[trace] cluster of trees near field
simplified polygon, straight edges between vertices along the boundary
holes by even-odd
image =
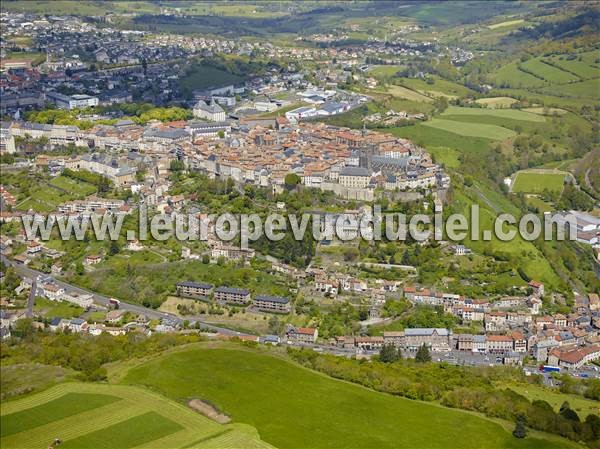
[[[524,423],[534,429],[552,433],[577,441],[584,441],[592,448],[600,448],[600,417],[590,413],[583,421],[566,402],[557,413],[550,404],[541,400],[532,401],[508,388],[502,389],[495,387],[494,382],[541,382],[540,376],[525,377],[520,369],[513,367],[467,367],[455,366],[444,363],[427,363],[426,354],[421,354],[418,360],[403,360],[398,355],[386,350],[380,360],[370,361],[343,358],[295,348],[288,348],[288,355],[302,365],[336,378],[356,383],[375,390],[416,400],[439,401],[444,406],[480,412],[487,416]],[[580,390],[573,388],[572,392],[583,390],[588,398],[600,400],[600,379],[589,379],[579,385]]]
[[[179,107],[156,107],[149,103],[127,103],[101,107],[69,110],[57,109],[52,106],[42,110],[36,111],[30,111],[25,114],[25,120],[33,122],[46,124],[67,125],[71,125],[76,126],[83,130],[87,130],[98,124],[113,125],[121,119],[129,119],[141,125],[145,125],[149,120],[159,120],[163,122],[182,120],[188,120],[192,118],[193,114],[191,110]],[[111,112],[119,112],[126,115],[120,119],[103,119],[92,121],[81,117],[92,114],[110,113]]]
[[[2,365],[34,362],[48,365],[59,366],[76,370],[78,379],[86,381],[101,381],[106,379],[107,372],[103,365],[107,363],[137,357],[142,357],[160,352],[175,346],[204,340],[197,334],[182,335],[178,334],[153,334],[149,337],[135,332],[120,336],[112,336],[108,334],[102,334],[96,337],[86,334],[63,332],[52,333],[44,330],[37,330],[30,318],[17,321],[11,337],[0,344]]]

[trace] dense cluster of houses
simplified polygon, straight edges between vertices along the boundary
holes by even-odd
[[[56,156],[37,161],[56,173],[66,169],[91,171],[107,177],[118,187],[131,188],[136,182],[136,172],[141,166],[160,179],[165,174],[173,160],[181,160],[191,170],[202,172],[212,177],[228,177],[238,182],[282,189],[287,174],[297,174],[304,185],[330,191],[348,199],[373,200],[375,189],[406,190],[448,188],[449,178],[438,165],[433,163],[429,154],[410,141],[379,132],[357,131],[315,123],[292,124],[284,117],[273,119],[233,123],[218,122],[218,128],[224,132],[214,138],[214,122],[181,121],[164,124],[158,122],[143,126],[124,120],[114,125],[97,125],[85,131],[73,126],[47,125],[24,122],[2,122],[1,127],[4,133],[14,136],[35,138],[46,137],[52,145],[73,145],[94,150],[93,153],[70,157]],[[206,129],[210,135],[203,134]]]

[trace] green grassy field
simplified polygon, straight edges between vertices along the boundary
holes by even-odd
[[[472,240],[468,234],[463,244],[481,254],[486,250],[507,255],[515,260],[516,266],[520,267],[532,279],[541,279],[546,285],[557,286],[560,281],[556,273],[542,252],[531,243],[518,236],[514,239],[509,241],[501,241],[492,233],[490,242],[482,240],[483,234],[485,230],[493,231],[497,213],[491,208],[490,203],[498,210],[504,213],[510,213],[517,217],[521,215],[518,210],[505,198],[487,189],[482,185],[476,184],[477,189],[469,188],[469,196],[464,192],[457,189],[454,197],[455,209],[467,217],[468,222],[471,223],[470,214],[470,206],[476,204],[480,207],[479,220],[479,240]],[[476,201],[470,197],[477,195]],[[515,280],[516,285],[520,280]],[[509,230],[505,225],[505,231]],[[512,226],[513,230],[517,227]]]
[[[563,109],[557,108],[553,108],[533,107],[529,107],[531,108],[526,108],[522,109],[523,111],[542,115],[557,115],[561,116],[567,113],[567,111]]]
[[[486,98],[476,99],[476,103],[484,105],[490,108],[509,108],[511,104],[519,101],[510,97],[489,97],[491,98]]]
[[[512,190],[513,192],[536,193],[540,193],[546,190],[560,192],[562,192],[565,174],[549,173],[519,172],[516,176]]]
[[[45,403],[13,413],[2,415],[0,422],[1,426],[0,436],[4,437],[38,427],[94,409],[110,404],[119,400],[119,397],[101,394],[75,393],[68,393],[64,395]]]
[[[594,78],[598,77],[599,69],[597,66],[591,64],[584,61],[563,59],[565,57],[558,56],[554,56],[550,58],[544,58],[544,61],[548,61],[553,65],[558,67],[566,71],[574,74],[581,78],[585,79]]]
[[[494,83],[499,86],[505,86],[513,88],[523,88],[540,87],[546,85],[545,81],[530,74],[522,71],[517,67],[517,63],[513,62],[502,66],[494,75]]]
[[[433,99],[427,96],[405,87],[397,85],[393,85],[388,87],[387,92],[396,97],[418,102],[425,102],[429,103],[434,101]]]
[[[51,318],[57,317],[64,318],[70,318],[77,317],[83,313],[84,309],[78,306],[64,301],[54,301],[44,298],[36,298],[34,311],[42,314],[46,317]]]
[[[436,77],[432,77],[433,83],[430,84],[424,80],[416,78],[401,78],[400,83],[405,87],[433,96],[445,96],[450,98],[463,97],[473,93],[472,90],[462,85]]]
[[[78,181],[72,179],[61,175],[48,181],[44,180],[40,180],[33,188],[29,190],[29,197],[17,205],[17,210],[27,210],[32,209],[37,212],[49,212],[54,210],[59,204],[76,199],[82,199],[96,192],[96,187],[89,183]],[[9,181],[19,185],[19,175],[14,175],[14,180]]]
[[[195,448],[200,447],[233,448],[266,448],[270,446],[260,440],[255,429],[241,424],[222,425],[212,421],[187,407],[169,400],[157,394],[134,387],[102,384],[65,383],[28,397],[4,403],[1,411],[2,437],[0,441],[3,448],[47,448],[56,437],[64,441],[60,447],[70,448],[119,449],[141,446],[149,448]]]
[[[514,136],[517,134],[512,130],[495,125],[447,120],[435,118],[423,123],[424,126],[439,129],[464,136],[473,137],[480,137],[495,140],[503,140]]]
[[[549,212],[551,212],[553,209],[552,205],[549,203],[536,196],[529,196],[525,198],[525,202],[529,205],[533,207],[537,208],[540,213]]]
[[[596,78],[574,83],[557,86],[548,87],[543,89],[543,92],[551,95],[553,94],[561,96],[579,98],[586,98],[596,100],[600,99],[600,78]]]
[[[489,29],[494,29],[522,24],[524,21],[524,19],[515,19],[517,20],[506,21],[498,23],[491,25],[488,26]]]
[[[374,67],[369,72],[369,74],[377,78],[382,78],[393,77],[397,72],[404,67],[400,65],[379,65]]]
[[[26,363],[22,364],[2,365],[0,368],[0,398],[3,400],[24,394],[33,392],[47,388],[57,383],[63,382],[68,379],[73,375],[73,371],[57,366],[53,366],[34,363]]]
[[[179,82],[181,89],[185,92],[190,93],[194,90],[207,89],[205,88],[223,86],[229,84],[236,84],[242,81],[244,79],[236,75],[214,67],[199,64],[195,64],[190,71],[180,78]]]
[[[568,395],[551,390],[542,386],[534,385],[503,385],[503,387],[509,388],[531,400],[543,400],[547,402],[557,411],[564,402],[568,401],[572,409],[576,411],[582,420],[590,413],[600,414],[600,403],[577,395]]]
[[[523,68],[537,76],[551,83],[562,84],[580,80],[579,77],[563,70],[547,64],[536,58],[537,59],[531,59],[521,64]]]
[[[537,122],[545,122],[545,118],[535,114],[515,109],[499,109],[477,108],[460,107],[454,106],[450,106],[443,112],[442,116],[453,115],[484,116],[488,116],[513,120]]]
[[[418,144],[424,146],[428,149],[438,147],[449,148],[459,153],[467,152],[476,153],[484,153],[488,151],[493,140],[479,137],[467,137],[441,129],[424,126],[423,122],[419,124],[407,127],[391,128],[387,130],[396,136],[406,138],[413,140]]]
[[[252,351],[225,349],[189,349],[172,353],[131,369],[123,379],[126,383],[147,385],[180,402],[192,396],[208,400],[231,416],[235,422],[243,422],[255,426],[263,439],[281,449],[303,447],[328,448],[466,448],[569,447],[570,443],[556,439],[546,441],[531,437],[524,440],[517,440],[499,424],[475,415],[372,391],[359,386],[329,378],[278,358]]]
[[[132,12],[145,13],[152,12],[157,13],[161,10],[150,2],[140,1],[118,1],[112,2],[110,6],[100,4],[94,1],[79,1],[57,0],[52,2],[52,6],[51,13],[58,15],[90,15],[102,16],[109,12]],[[18,12],[27,12],[41,14],[49,14],[48,1],[30,1],[18,0],[4,3],[3,7],[7,10]]]
[[[148,412],[107,427],[70,440],[60,446],[64,448],[81,449],[103,449],[134,447],[148,443],[184,429],[179,424],[155,412]],[[110,435],[109,439],[106,435]]]
[[[74,195],[83,196],[87,196],[92,194],[96,192],[96,187],[90,184],[64,176],[59,176],[51,180],[50,184],[54,186],[64,190]]]

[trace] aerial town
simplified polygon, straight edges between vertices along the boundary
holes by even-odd
[[[62,2],[73,9],[49,8],[50,2],[8,2],[0,14],[0,320],[3,447],[327,447],[326,440],[338,447],[598,447],[600,436],[600,256],[599,56],[596,2],[536,4],[456,2],[462,13],[448,12],[443,2],[368,2],[151,2]],[[382,239],[374,239],[375,228],[360,229],[359,223],[373,221],[376,209],[390,215],[462,217],[462,238],[446,229],[439,237],[392,239],[387,221]],[[243,234],[224,240],[222,215],[245,216],[252,214],[264,220],[276,213],[294,226],[292,217],[310,214],[313,236],[254,237],[245,245]],[[207,231],[203,238],[146,236],[141,225],[160,218],[179,224],[192,217]],[[420,408],[436,401],[440,436],[424,443]],[[491,439],[461,442],[454,423],[467,418]],[[415,420],[405,437],[385,424],[392,417]],[[552,237],[532,237],[521,217],[536,219]],[[52,401],[64,401],[68,412],[30,414],[29,407],[50,407]],[[338,234],[314,237],[316,219],[334,227]],[[360,424],[359,415],[385,409],[393,415]],[[263,416],[238,400],[270,404]],[[313,417],[302,417],[301,409],[322,400]],[[552,225],[569,231],[569,239],[555,240]],[[308,397],[291,400],[296,385],[304,385]],[[510,242],[497,236],[508,229],[520,234]],[[434,223],[423,222],[410,231],[434,229]],[[74,408],[66,399],[90,395]],[[504,214],[515,218],[497,224]],[[120,399],[122,411],[109,402]]]

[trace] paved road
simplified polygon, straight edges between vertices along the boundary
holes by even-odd
[[[151,319],[168,319],[175,323],[179,324],[183,323],[184,319],[172,314],[121,301],[120,305],[120,309],[131,312],[144,315]],[[48,277],[48,274],[17,264],[1,255],[2,263],[13,266],[18,274],[31,278],[34,283],[28,304],[28,316],[32,316],[33,302],[31,296],[35,297],[36,281],[38,276]],[[81,294],[92,294],[95,303],[106,307],[109,307],[109,297],[104,296],[92,291],[55,279],[56,284],[65,289],[65,291]],[[198,322],[203,328],[223,334],[233,336],[239,336],[250,335],[244,333],[221,327],[212,325],[202,321],[197,317],[193,317],[184,318],[192,324]]]
[[[35,278],[32,281],[32,286],[30,290],[27,306],[26,315],[29,319],[33,317],[33,309],[35,302],[35,298],[37,290],[37,282]]]

